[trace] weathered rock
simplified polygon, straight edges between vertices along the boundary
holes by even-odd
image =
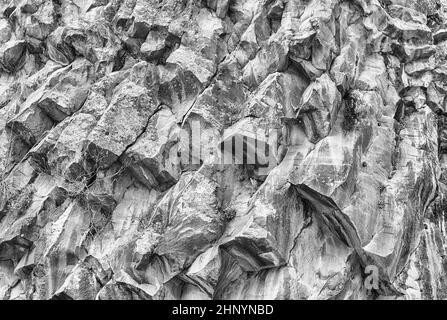
[[[160,102],[172,108],[174,111],[179,110],[188,109],[194,101],[199,93],[204,89],[200,82],[190,70],[184,70],[177,65],[172,64],[164,66],[159,69],[159,81],[158,86],[159,90],[158,94]]]
[[[220,18],[224,18],[226,16],[228,8],[229,8],[230,1],[226,0],[208,0],[207,3],[207,5],[211,8],[216,11],[216,15]]]
[[[275,181],[274,177],[270,177],[254,196],[250,208],[245,215],[236,218],[229,224],[225,233],[220,241],[222,249],[228,252],[238,263],[244,271],[257,271],[268,268],[277,267],[287,264],[290,252],[293,249],[295,238],[307,223],[305,210],[301,201],[293,187],[283,181]]]
[[[400,39],[405,42],[410,40],[417,41],[422,44],[426,43],[431,42],[432,38],[432,32],[427,26],[420,23],[408,22],[398,19],[393,18],[389,19],[387,28],[383,31],[392,38],[396,38]]]
[[[136,141],[132,146],[128,148],[123,156],[123,162],[130,167],[136,178],[149,188],[168,188],[177,182],[180,176],[179,158],[177,153],[178,149],[177,145],[179,138],[179,128],[175,122],[175,118],[172,113],[168,108],[163,108],[152,116],[144,132]]]
[[[137,245],[136,251],[138,254],[135,269],[147,282],[155,287],[157,291],[164,284],[192,264],[197,256],[208,249],[220,236],[222,232],[223,222],[218,210],[218,200],[216,196],[217,183],[212,180],[214,170],[210,168],[203,168],[196,173],[184,176],[174,188],[161,201],[159,210],[153,213],[155,221],[159,220],[163,237],[157,236],[153,244],[148,243]]]
[[[24,65],[26,57],[26,45],[25,41],[11,40],[3,45],[0,49],[0,68],[5,71],[11,73],[16,71],[20,69]]]
[[[8,41],[10,39],[11,35],[11,28],[8,21],[5,19],[0,19],[0,34],[1,32],[0,40],[0,44],[2,45]]]
[[[338,111],[340,107],[341,100],[341,96],[335,85],[327,74],[325,74],[308,86],[301,98],[300,105],[296,111],[297,116],[303,121],[305,130],[308,137],[312,142],[316,142],[320,139],[328,135],[337,117]]]
[[[48,54],[51,59],[63,65],[67,65],[74,61],[75,57],[75,53],[74,48],[65,42],[66,31],[68,30],[62,27],[58,27],[48,38],[47,44],[48,48]]]
[[[59,300],[91,300],[95,299],[97,293],[101,287],[105,285],[110,277],[102,268],[99,262],[93,257],[89,256],[84,261],[80,261],[73,269],[69,276],[66,279],[63,285],[57,290],[52,299]]]
[[[97,122],[95,118],[91,115],[81,113],[71,117],[69,123],[66,124],[59,134],[55,143],[46,155],[48,163],[47,164],[49,168],[54,170],[55,174],[59,174],[79,181],[86,179],[90,172],[85,170],[85,158],[83,154],[83,149],[86,145],[88,135],[94,128]]]
[[[447,74],[447,4],[438,0],[310,0],[233,0],[186,1],[182,0],[92,0],[84,1],[0,0],[0,299],[118,299],[122,300],[195,299],[443,299],[447,297],[445,261],[447,149],[447,86],[445,82]]]
[[[140,48],[140,52],[145,60],[152,62],[158,62],[162,59],[166,60],[166,56],[170,54],[172,50],[174,50],[178,42],[176,37],[171,35],[166,31],[159,31],[153,30],[149,32],[145,41]]]
[[[196,55],[192,50],[183,46],[181,46],[172,53],[169,57],[166,62],[169,64],[176,64],[180,66],[183,70],[189,72],[197,78],[202,85],[206,86],[215,72],[213,63],[201,57]]]
[[[150,296],[142,290],[137,287],[134,287],[126,283],[112,280],[105,285],[101,289],[98,293],[96,297],[97,300],[151,300]]]
[[[92,65],[85,61],[80,60],[72,64],[70,70],[63,76],[58,79],[58,83],[52,88],[44,93],[38,102],[38,106],[54,121],[58,122],[64,119],[74,113],[82,107],[87,97],[89,90],[89,84],[92,79]]]
[[[52,121],[36,104],[32,104],[26,107],[23,111],[9,121],[7,125],[11,131],[18,135],[24,142],[30,146],[34,145],[44,135],[46,131],[51,129],[53,125]]]
[[[287,54],[286,50],[282,44],[276,40],[270,40],[268,44],[260,50],[254,59],[249,62],[245,67],[243,77],[245,83],[251,88],[258,86],[269,74],[279,71],[284,71],[287,64]]]
[[[182,277],[185,281],[197,286],[199,288],[211,298],[214,294],[218,282],[222,264],[218,246],[214,246],[206,251],[196,258],[194,262],[184,274]]]
[[[281,127],[280,122],[282,118],[295,118],[295,112],[299,109],[301,96],[310,83],[294,69],[291,69],[283,73],[275,73],[268,76],[252,95],[244,112],[245,116],[252,116],[256,118],[264,118],[268,119],[269,124],[272,128]]]
[[[441,29],[434,33],[433,35],[435,43],[438,43],[447,40],[447,30],[445,29]]]
[[[108,167],[121,156],[125,150],[133,144],[136,138],[144,132],[150,118],[156,109],[157,105],[148,94],[147,89],[136,85],[129,81],[126,81],[116,88],[111,101],[97,125],[88,136],[87,152],[89,152],[92,161],[97,165],[101,167]]]

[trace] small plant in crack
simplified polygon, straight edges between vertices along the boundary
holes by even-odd
[[[378,209],[382,209],[381,210],[385,208],[385,201],[382,199],[380,199],[377,204]]]
[[[153,214],[147,214],[145,215],[139,219],[139,230],[143,231],[144,230],[151,229],[155,231],[157,233],[162,233],[163,231],[163,226],[162,221],[159,220],[159,217],[156,218]]]
[[[232,206],[228,206],[222,210],[222,217],[224,221],[228,222],[234,219],[237,213],[236,209]]]
[[[356,99],[351,93],[347,95],[345,102],[344,113],[343,112],[344,119],[342,125],[343,132],[346,134],[346,133],[350,132],[354,129],[356,124],[358,120],[358,115],[356,111]]]
[[[153,228],[156,233],[162,234],[163,232],[163,225],[161,221],[158,221],[153,223]]]

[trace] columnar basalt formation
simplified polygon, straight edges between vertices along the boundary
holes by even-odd
[[[0,299],[443,299],[447,298],[447,0],[0,0]]]

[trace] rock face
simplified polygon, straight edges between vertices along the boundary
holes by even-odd
[[[71,1],[0,1],[0,299],[447,299],[447,0],[206,0],[99,0]]]

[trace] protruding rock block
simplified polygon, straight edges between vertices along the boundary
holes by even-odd
[[[420,59],[426,59],[432,57],[436,52],[436,46],[429,44],[423,45],[419,45],[405,44],[400,46],[394,45],[399,55],[399,59],[405,62],[409,62]]]
[[[79,110],[87,98],[89,91],[89,84],[93,77],[93,67],[87,60],[80,60],[73,63],[64,75],[59,76],[55,86],[44,92],[42,96],[38,102],[38,106],[55,122],[59,122]]]
[[[248,89],[239,78],[237,69],[234,61],[229,61],[228,63],[222,64],[213,82],[197,98],[189,109],[184,108],[178,111],[178,117],[184,117],[184,123],[186,123],[196,116],[199,116],[203,122],[202,130],[206,126],[211,126],[216,129],[219,130],[233,124],[239,120],[244,116],[245,108],[244,104],[247,100],[250,93]]]
[[[226,16],[230,3],[230,1],[228,0],[207,0],[207,4],[211,9],[215,10],[216,14],[219,18],[223,18]]]
[[[103,286],[107,283],[110,276],[102,267],[98,260],[91,256],[88,256],[84,261],[80,261],[73,269],[60,288],[55,293],[51,299],[56,300],[94,300],[97,294]]]
[[[169,34],[168,31],[162,30],[153,30],[149,32],[145,42],[141,45],[140,52],[143,58],[147,61],[156,63],[162,61],[166,60],[167,57],[175,47],[178,43],[178,39],[174,36]]]
[[[435,44],[442,42],[446,40],[447,40],[447,29],[441,29],[439,30],[433,34]]]
[[[216,67],[213,62],[199,55],[189,48],[184,46],[181,46],[173,52],[172,52],[166,61],[169,64],[175,64],[181,67],[185,72],[189,72],[194,75],[194,77],[198,79],[202,86],[206,86],[209,82],[216,71]]]
[[[306,223],[305,210],[303,203],[291,185],[283,182],[278,185],[273,177],[269,177],[263,186],[255,194],[250,208],[246,214],[231,221],[220,241],[220,247],[231,255],[245,271],[256,272],[264,269],[278,267],[288,263],[290,251],[293,249],[295,238]]]
[[[47,40],[48,55],[52,60],[57,62],[63,65],[67,65],[74,61],[76,57],[76,53],[73,47],[65,41],[66,34],[68,29],[63,27],[59,27],[50,34]]]
[[[406,6],[402,5],[405,4],[401,2],[400,4],[393,4],[388,7],[389,13],[391,17],[402,20],[402,21],[407,22],[418,24],[426,25],[427,23],[427,16],[422,12],[416,9]]]
[[[267,120],[271,128],[282,128],[281,119],[286,118],[294,119],[296,110],[298,110],[300,105],[300,101],[303,93],[309,84],[308,80],[292,68],[284,72],[271,74],[263,81],[249,99],[246,106],[243,111],[244,115],[248,115],[257,118],[263,118]]]
[[[353,42],[341,49],[340,55],[335,59],[330,71],[330,73],[333,78],[335,82],[336,86],[340,92],[345,92],[350,89],[355,79],[357,68],[356,62],[359,56],[360,52],[356,48],[356,44]]]
[[[243,80],[247,86],[253,88],[260,84],[269,74],[280,71],[283,71],[287,65],[287,48],[278,40],[270,39],[267,45],[261,49],[253,60],[252,60],[245,66],[243,74]]]
[[[26,42],[22,40],[12,40],[0,46],[0,68],[9,73],[13,73],[21,68],[25,62],[27,49]]]
[[[160,102],[170,107],[174,110],[182,110],[186,104],[186,106],[190,106],[197,96],[203,89],[203,86],[191,70],[184,70],[179,66],[174,64],[170,64],[159,68],[159,81],[157,84],[159,88],[158,95]]]
[[[216,189],[217,185],[212,176],[213,169],[209,167],[204,167],[194,174],[182,175],[182,178],[176,186],[168,192],[161,202],[157,215],[161,215],[163,232],[156,240],[151,251],[146,252],[142,251],[137,257],[136,270],[146,282],[158,288],[191,265],[198,256],[209,248],[222,234],[224,225],[218,210],[218,200],[216,196]]]
[[[118,159],[128,147],[135,143],[136,139],[144,132],[150,118],[157,108],[157,103],[150,97],[146,88],[137,85],[129,81],[125,81],[116,88],[110,103],[97,125],[89,135],[87,139],[87,147],[86,152],[92,163],[102,168],[106,168]]]
[[[34,52],[41,51],[42,49],[43,43],[50,34],[56,27],[57,21],[57,16],[55,12],[56,8],[55,3],[46,1],[42,1],[38,0],[42,3],[32,5],[37,8],[37,12],[33,13],[30,18],[23,20],[19,19],[19,23],[23,28],[25,32],[30,46],[29,51]]]
[[[433,38],[432,33],[429,27],[423,24],[411,22],[406,22],[399,19],[389,18],[387,27],[384,31],[384,33],[392,38],[400,39],[405,42],[412,40],[412,41],[417,40],[421,44],[427,44],[431,42]]]
[[[125,165],[130,167],[136,178],[149,188],[157,188],[164,189],[169,187],[176,183],[180,176],[180,170],[177,144],[179,139],[179,133],[180,129],[176,123],[175,117],[169,109],[165,107],[154,114],[151,118],[144,132],[130,148],[128,148],[123,156],[123,161]]]
[[[35,104],[31,104],[26,107],[19,114],[8,121],[7,126],[10,130],[18,136],[26,143],[31,147],[43,137],[45,133],[53,127],[53,123],[51,119]]]
[[[189,268],[181,277],[186,282],[188,282],[200,288],[211,298],[214,296],[214,293],[219,280],[219,275],[221,270],[222,264],[220,253],[218,246],[214,246],[198,256],[191,266]]]
[[[330,78],[328,74],[324,74],[314,82],[310,84],[308,88],[304,92],[301,99],[300,106],[297,111],[296,115],[303,120],[306,133],[309,139],[314,143],[328,135],[337,117],[341,102],[341,95],[335,84]]]
[[[189,8],[192,5],[183,1],[178,2],[177,0],[167,0],[162,3],[157,0],[142,0],[142,1],[133,1],[132,15],[133,23],[130,31],[131,37],[145,39],[150,30],[155,27],[162,27],[167,28],[174,21],[181,18]]]
[[[357,168],[359,160],[355,158],[356,156],[356,150],[351,150],[355,145],[355,141],[343,139],[342,133],[336,135],[327,137],[316,144],[314,149],[308,154],[300,166],[298,171],[292,173],[290,180],[294,185],[304,184],[311,188],[317,192],[326,196],[332,197],[336,191],[342,195],[349,190],[340,190],[345,186],[349,188],[355,176],[353,173]]]
[[[84,163],[85,159],[85,154],[83,154],[83,149],[87,143],[86,139],[97,123],[95,118],[92,115],[80,113],[70,119],[61,130],[53,147],[48,152],[46,155],[49,168],[54,169],[54,174],[61,175],[70,179],[70,180],[81,181],[87,179],[90,173],[90,168],[86,168]]]

